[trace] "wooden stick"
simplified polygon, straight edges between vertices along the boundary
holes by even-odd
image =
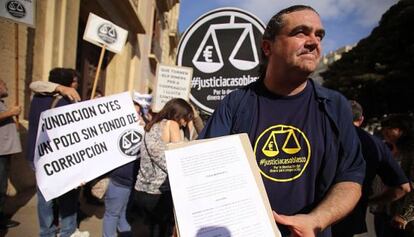
[[[14,23],[15,27],[15,105],[18,106],[19,104],[19,39],[18,24],[16,23]],[[19,115],[17,115],[15,120],[17,129],[19,129]]]
[[[103,44],[100,56],[96,73],[95,77],[92,91],[90,99],[93,99],[95,95],[97,84],[99,77],[101,67],[103,59],[105,52],[106,46],[104,45]]]

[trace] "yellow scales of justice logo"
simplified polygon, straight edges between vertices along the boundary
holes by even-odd
[[[273,161],[280,160],[273,165],[264,165],[267,163],[262,160],[258,161],[261,173],[265,177],[271,180],[279,182],[286,182],[291,181],[300,177],[308,165],[310,156],[311,154],[309,141],[304,133],[299,129],[292,126],[284,125],[276,125],[267,129],[261,134],[256,142],[254,150],[255,154],[258,148],[259,149],[258,145],[262,139],[266,141],[261,149],[262,153],[266,156],[268,160]],[[300,138],[304,142],[301,146]],[[299,153],[303,155],[294,155]],[[271,170],[275,170],[272,173]],[[299,151],[303,150],[303,152]]]
[[[287,134],[285,141],[281,149],[286,153],[289,154],[294,154],[300,151],[301,147],[295,134],[294,130],[291,128],[289,128],[285,130],[285,126],[282,126],[280,131],[272,131],[265,144],[262,149],[262,152],[268,157],[273,157],[279,154],[279,148],[277,144],[276,138],[278,134]]]

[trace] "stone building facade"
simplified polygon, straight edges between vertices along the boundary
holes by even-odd
[[[109,51],[105,51],[98,87],[105,95],[134,90],[143,93],[150,92],[154,84],[157,64],[174,65],[178,40],[178,30],[179,0],[37,0],[35,11],[35,29],[0,18],[0,39],[1,43],[0,52],[0,78],[7,82],[9,90],[9,96],[6,100],[6,104],[18,104],[22,106],[23,112],[19,119],[21,124],[20,129],[24,147],[28,113],[31,96],[29,85],[32,81],[47,80],[49,71],[55,67],[68,67],[77,69],[82,74],[82,82],[80,88],[80,92],[83,99],[88,99],[87,91],[92,87],[98,64],[101,48],[83,40],[83,35],[90,12],[112,22],[128,31],[127,41],[121,53],[115,54]],[[21,177],[14,180],[18,189],[33,184],[34,180]],[[12,162],[12,166],[19,166],[18,160]],[[15,69],[18,60],[18,70]],[[16,95],[16,85],[18,89]]]

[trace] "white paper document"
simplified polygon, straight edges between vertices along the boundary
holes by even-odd
[[[281,235],[274,221],[266,194],[248,138],[246,134],[240,134],[205,140],[192,142],[182,145],[172,145],[166,152],[166,156],[169,178],[180,237],[210,237],[216,236],[249,237],[254,236],[273,237]]]

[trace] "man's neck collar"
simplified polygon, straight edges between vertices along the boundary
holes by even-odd
[[[267,89],[268,90],[273,93],[284,96],[290,96],[298,94],[303,91],[306,87],[308,80],[308,79],[301,81],[293,81],[289,79],[283,80],[282,81],[278,80],[264,78],[264,82],[263,80],[264,85]]]

